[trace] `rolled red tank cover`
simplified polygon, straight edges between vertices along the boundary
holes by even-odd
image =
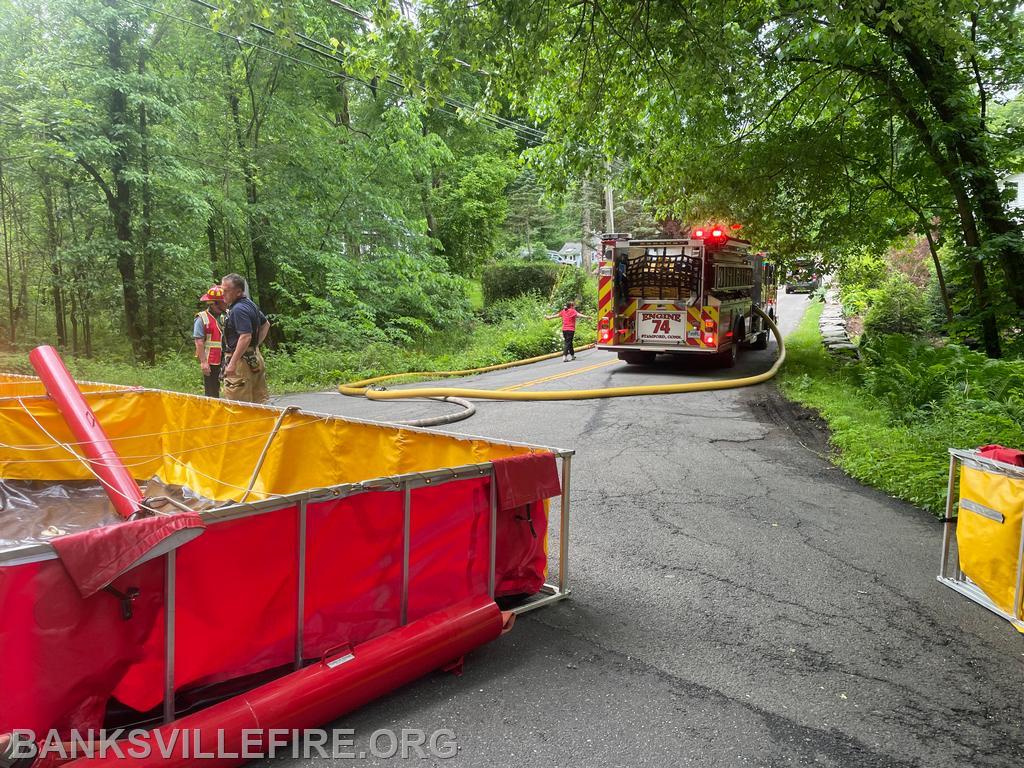
[[[125,467],[57,351],[52,346],[42,345],[29,352],[30,361],[57,407],[96,474],[101,479],[114,507],[122,517],[128,518],[137,511],[143,496],[138,486]]]
[[[99,766],[132,764],[139,766],[182,767],[199,765],[211,767],[238,766],[269,750],[269,733],[316,728],[434,670],[440,669],[477,647],[497,638],[502,633],[503,617],[497,605],[488,596],[468,599],[352,648],[344,647],[307,667],[150,732],[144,747],[139,739],[119,743],[122,755],[108,752],[106,758],[77,759],[66,766]],[[278,754],[290,754],[281,738],[277,742]],[[176,739],[170,752],[165,748]]]

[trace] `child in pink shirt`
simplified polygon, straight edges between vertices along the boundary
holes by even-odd
[[[589,319],[589,317],[577,311],[574,302],[570,300],[561,311],[555,314],[546,316],[546,319],[554,319],[561,316],[562,322],[563,344],[563,362],[569,361],[570,359],[575,360],[574,344],[574,336],[577,318]]]

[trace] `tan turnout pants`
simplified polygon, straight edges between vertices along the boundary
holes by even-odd
[[[252,369],[244,359],[240,360],[234,376],[225,376],[223,383],[223,396],[229,400],[257,403],[267,403],[269,399],[269,393],[267,388],[265,360],[257,349],[256,356],[258,362],[256,370]]]

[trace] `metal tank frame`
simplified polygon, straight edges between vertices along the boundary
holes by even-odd
[[[1011,623],[1017,630],[1024,631],[1024,610],[1021,606],[1024,593],[1024,524],[1021,532],[1016,569],[1014,599],[1015,613],[1007,612],[994,603],[992,599],[961,570],[958,556],[954,556],[955,527],[958,517],[954,512],[954,496],[957,480],[957,469],[961,465],[984,472],[1024,481],[1024,468],[980,456],[977,451],[949,448],[950,459],[945,512],[938,581]],[[1001,514],[970,501],[970,508],[963,504],[957,504],[972,513],[995,519],[991,516]]]
[[[399,627],[407,624],[411,535],[411,522],[414,514],[412,490],[480,477],[490,477],[489,571],[488,578],[489,595],[493,598],[495,589],[497,497],[494,466],[491,461],[395,475],[313,489],[254,502],[238,502],[198,513],[208,526],[296,507],[298,520],[296,583],[295,649],[293,666],[296,671],[305,665],[303,652],[307,506],[311,503],[331,501],[378,491],[402,491],[404,495],[401,602]],[[380,427],[395,427],[403,430],[433,434],[457,440],[478,441],[525,448],[554,454],[560,461],[561,490],[558,533],[557,580],[545,582],[538,594],[510,611],[522,614],[568,598],[571,593],[568,583],[569,567],[569,533],[571,466],[574,450],[471,435],[457,434],[426,428],[410,427],[298,409],[297,413]],[[165,592],[164,723],[173,722],[177,715],[173,682],[175,657],[176,553],[172,549],[165,557]],[[13,566],[55,559],[57,555],[48,544],[33,544],[0,551],[0,566]],[[91,397],[119,396],[125,389],[86,393]],[[257,404],[252,406],[278,412],[281,407]],[[46,395],[22,396],[22,400],[43,399]],[[131,391],[144,391],[148,388],[130,388]]]

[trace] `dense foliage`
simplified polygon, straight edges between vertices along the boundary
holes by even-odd
[[[508,260],[489,265],[483,272],[482,283],[485,302],[489,304],[502,299],[507,299],[530,293],[546,296],[550,294],[557,280],[558,272],[556,265],[548,261],[516,261]]]
[[[367,349],[443,350],[477,326],[477,279],[483,266],[501,254],[578,242],[601,221],[593,188],[574,184],[551,196],[520,163],[519,152],[538,141],[539,132],[496,115],[481,116],[472,109],[487,83],[469,70],[445,80],[443,96],[430,91],[430,50],[395,51],[375,30],[410,23],[410,17],[381,5],[357,1],[342,9],[323,2],[225,2],[220,10],[188,0],[0,0],[0,284],[0,346],[16,350],[45,340],[84,357],[166,364],[178,354],[187,369],[192,318],[198,298],[211,283],[232,270],[247,276],[254,297],[273,320],[272,346],[293,355],[318,355],[313,349],[351,356],[337,369],[359,368]],[[391,73],[399,62],[418,74],[405,80]]]
[[[924,331],[926,324],[925,300],[921,292],[903,273],[893,271],[872,294],[869,308],[864,319],[864,331],[870,339],[891,334],[918,336]]]
[[[446,53],[496,73],[496,91],[546,124],[548,141],[528,153],[549,178],[616,168],[619,183],[649,196],[687,222],[718,218],[743,221],[754,240],[782,257],[813,256],[834,264],[912,232],[927,238],[937,267],[936,239],[949,242],[953,259],[950,291],[966,296],[968,332],[995,358],[1019,331],[1024,313],[1024,238],[998,184],[999,175],[1020,166],[1021,107],[1010,100],[1024,81],[1024,12],[1011,0],[980,4],[963,0],[925,0],[913,3],[855,2],[710,0],[686,3],[519,0],[431,0],[419,20],[427,38],[446,40]],[[948,300],[944,275],[937,269],[940,289]]]
[[[850,364],[830,356],[822,347],[817,325],[822,305],[812,305],[799,330],[787,339],[788,362],[781,375],[783,390],[788,396],[819,411],[828,423],[837,463],[856,478],[939,514],[944,509],[948,464],[947,447],[972,448],[991,443],[1024,447],[1024,362],[990,360],[984,354],[953,345],[938,348],[926,341],[897,335],[879,336],[867,343],[862,364]]]
[[[838,268],[848,310],[866,315],[870,337],[927,330],[996,355],[1021,352],[1024,268],[1021,228],[997,182],[1002,172],[1023,168],[1024,101],[1012,98],[1024,78],[1024,24],[1016,4],[933,0],[912,4],[705,0],[693,4],[428,0],[422,3],[229,0],[214,6],[197,0],[0,0],[0,345],[17,350],[42,340],[113,365],[134,360],[189,370],[190,322],[199,293],[228,270],[247,275],[255,298],[274,320],[275,369],[293,380],[321,381],[328,371],[394,370],[455,355],[508,357],[514,347],[533,350],[549,342],[523,313],[543,314],[572,297],[592,302],[591,273],[530,260],[574,240],[586,254],[604,221],[602,182],[611,180],[620,192],[615,229],[650,236],[664,214],[683,221],[741,220],[746,235],[780,259],[812,258]],[[929,266],[921,279],[880,257],[892,241],[922,242]],[[522,344],[504,337],[515,316]]]

